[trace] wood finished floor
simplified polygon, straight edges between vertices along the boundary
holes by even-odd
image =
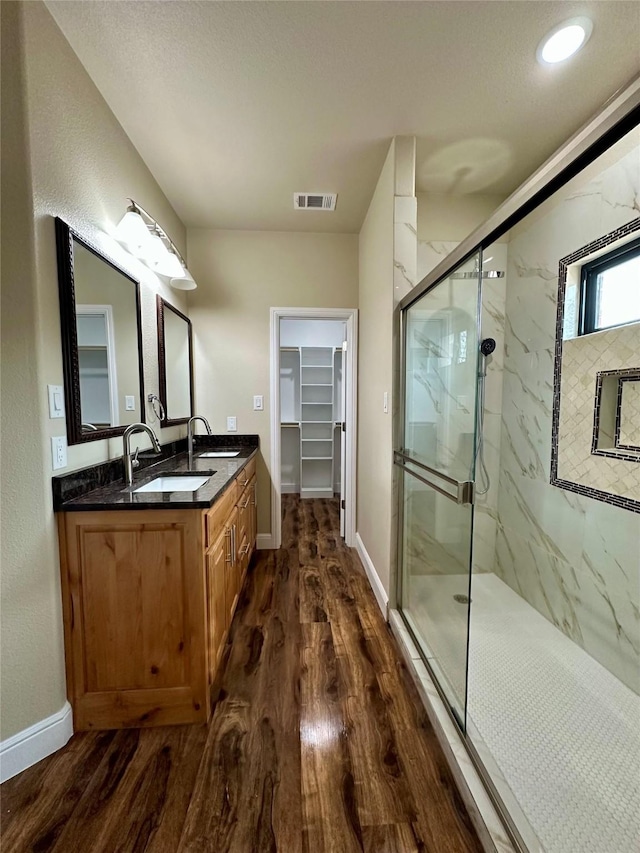
[[[4,784],[0,790],[2,813],[0,844],[3,853],[23,851],[66,853],[226,853],[352,853],[473,853],[482,849],[391,633],[383,620],[356,554],[344,546],[337,534],[337,501],[283,497],[283,546],[278,552],[257,552],[232,627],[218,701],[210,725],[84,733],[74,736],[64,749]]]

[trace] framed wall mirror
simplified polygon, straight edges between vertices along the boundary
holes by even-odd
[[[65,222],[56,217],[56,232],[67,437],[69,445],[121,435],[127,425],[145,420],[140,295],[140,284],[78,234]]]
[[[161,297],[157,296],[158,345],[160,398],[164,412],[163,427],[186,423],[193,414],[193,377],[191,321],[176,308]]]

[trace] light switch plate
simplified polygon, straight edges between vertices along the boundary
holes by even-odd
[[[57,470],[67,466],[67,443],[66,436],[56,436],[51,438],[52,448],[52,466],[53,470]]]
[[[264,404],[263,395],[254,395],[253,400],[253,409],[256,411],[264,411]]]
[[[125,411],[135,411],[135,397],[132,395],[125,395]]]
[[[237,420],[235,416],[228,416],[227,419],[227,432],[233,432],[237,431]]]
[[[383,395],[383,411],[384,413],[388,413],[388,392],[385,391]]]
[[[64,393],[63,386],[52,385],[48,385],[49,413],[50,419],[65,418],[64,399]]]

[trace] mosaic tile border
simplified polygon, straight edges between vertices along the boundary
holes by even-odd
[[[554,357],[551,463],[550,484],[563,489],[635,512],[640,514],[640,501],[602,491],[570,481],[558,478],[558,446],[560,411],[561,377],[563,346],[564,307],[568,267],[585,257],[616,242],[625,237],[640,231],[640,216],[606,235],[584,246],[559,261],[555,352]],[[597,451],[598,455],[612,456],[619,459],[626,457],[621,454]],[[635,367],[632,372],[638,372]],[[632,461],[638,461],[633,456]]]
[[[640,447],[619,445],[618,441],[621,410],[621,383],[630,380],[640,380],[640,371],[636,368],[630,368],[607,371],[601,371],[596,374],[595,403],[594,412],[594,422],[592,438],[592,455],[602,456],[636,462],[640,462],[640,457],[636,454],[626,454],[624,450],[640,451]],[[598,439],[603,382],[605,377],[614,376],[619,378],[618,384],[615,423],[614,448],[620,448],[620,450],[614,449],[603,449],[598,447]]]
[[[623,383],[631,381],[635,382],[640,381],[640,371],[636,375],[626,376],[620,376],[618,383],[618,390],[616,412],[615,425],[614,446],[622,450],[628,450],[635,451],[636,453],[640,452],[640,445],[629,445],[620,443],[621,420],[622,414],[622,401]],[[640,457],[636,457],[637,461],[640,461]]]

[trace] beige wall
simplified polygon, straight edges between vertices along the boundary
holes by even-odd
[[[488,218],[504,201],[504,196],[491,194],[450,195],[434,193],[418,193],[418,236],[420,241],[451,241],[459,243]]]
[[[360,311],[359,336],[358,410],[357,530],[385,589],[390,592],[390,572],[392,507],[392,406],[394,239],[394,181],[395,147],[392,143],[359,236],[359,280],[358,303]],[[385,390],[389,395],[389,413],[383,413],[383,397]]]
[[[157,290],[184,309],[186,301],[118,247],[108,235],[123,213],[126,197],[131,195],[153,212],[183,250],[186,231],[42,3],[0,3],[2,14],[2,251],[2,530],[1,553],[2,605],[2,740],[61,709],[65,699],[57,539],[51,496],[51,436],[65,434],[65,421],[48,419],[46,385],[63,383],[59,322],[54,217],[59,216],[141,279],[146,392],[158,390],[156,342],[155,297]],[[121,455],[120,441],[94,443],[68,449],[70,469]],[[183,434],[183,428],[162,431],[161,441]]]
[[[189,294],[189,315],[193,323],[197,413],[208,418],[215,433],[226,433],[226,416],[236,415],[238,434],[259,434],[262,447],[258,470],[259,533],[270,533],[270,496],[269,457],[270,435],[269,364],[270,307],[310,307],[355,308],[358,302],[358,235],[285,232],[220,231],[206,229],[188,229],[189,268],[200,286]],[[254,394],[264,394],[264,412],[253,412]]]

